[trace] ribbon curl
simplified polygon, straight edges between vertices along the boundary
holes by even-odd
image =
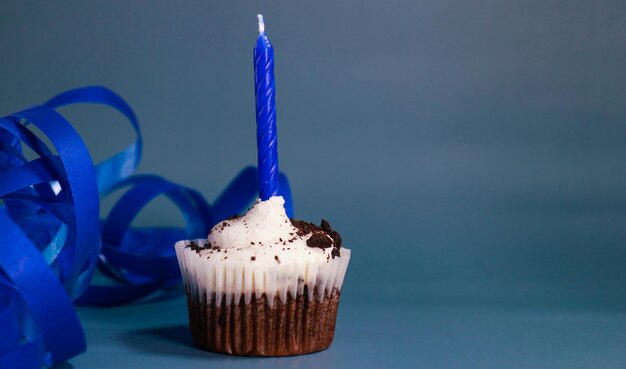
[[[232,181],[211,206],[198,191],[155,175],[133,175],[140,161],[143,144],[139,124],[130,106],[119,96],[107,88],[95,86],[66,91],[39,105],[0,119],[0,328],[0,368],[39,368],[43,364],[51,368],[86,350],[85,336],[72,303],[96,306],[110,306],[128,303],[151,295],[163,288],[180,283],[180,274],[172,245],[176,240],[204,237],[213,225],[231,215],[241,213],[258,195],[258,173],[255,167],[244,168]],[[131,124],[136,134],[135,140],[120,152],[94,166],[84,142],[72,126],[56,109],[78,103],[90,103],[108,106],[120,112]],[[132,221],[145,206],[158,196],[165,196],[175,204],[185,220],[185,228],[163,227],[131,227]],[[126,190],[103,220],[99,219],[100,198],[122,190]],[[280,193],[285,198],[287,213],[292,217],[293,207],[287,176],[279,173]],[[90,285],[95,268],[109,280],[105,285]],[[30,161],[24,156],[23,145],[29,148],[38,156]],[[47,144],[28,126],[34,126],[45,135],[51,144]]]

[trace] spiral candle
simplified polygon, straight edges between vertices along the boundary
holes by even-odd
[[[273,48],[265,33],[263,16],[259,14],[259,34],[254,51],[255,96],[256,106],[257,140],[259,178],[259,194],[262,201],[278,194],[278,164],[275,96],[274,63],[274,55]]]

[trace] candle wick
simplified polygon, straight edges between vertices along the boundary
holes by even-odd
[[[263,16],[262,14],[257,14],[259,30],[260,35],[265,33],[265,28]]]

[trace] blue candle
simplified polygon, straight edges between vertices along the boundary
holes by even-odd
[[[261,200],[266,200],[273,196],[278,195],[278,164],[275,96],[274,63],[274,57],[273,48],[265,33],[263,17],[259,14],[259,34],[254,51],[255,98],[256,104],[257,140],[259,179],[259,193]]]

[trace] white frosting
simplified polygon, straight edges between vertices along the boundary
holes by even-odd
[[[211,250],[207,256],[224,260],[229,260],[257,265],[274,265],[278,263],[285,263],[309,261],[314,262],[326,262],[331,258],[332,246],[325,249],[308,247],[306,242],[311,235],[297,236],[297,230],[291,223],[285,212],[283,197],[276,196],[264,201],[259,201],[242,217],[218,223],[209,233],[208,240],[212,247],[219,247],[219,251]],[[253,262],[251,257],[256,257]],[[279,261],[275,260],[278,255]]]
[[[292,297],[302,293],[307,284],[309,297],[312,298],[314,289],[325,292],[315,295],[319,300],[336,289],[340,291],[350,257],[350,250],[341,247],[341,255],[333,258],[332,254],[333,247],[322,249],[307,246],[306,242],[312,234],[298,236],[296,228],[292,225],[285,212],[283,198],[277,196],[265,201],[259,201],[242,217],[218,223],[210,232],[207,240],[194,240],[201,247],[210,246],[200,250],[194,250],[187,246],[193,241],[178,241],[175,246],[180,267],[184,281],[193,297],[210,299],[214,293],[219,305],[223,294],[227,295],[229,303],[243,294],[247,304],[250,300],[253,292],[258,297],[265,293],[271,306],[276,295],[284,302],[289,292]]]

